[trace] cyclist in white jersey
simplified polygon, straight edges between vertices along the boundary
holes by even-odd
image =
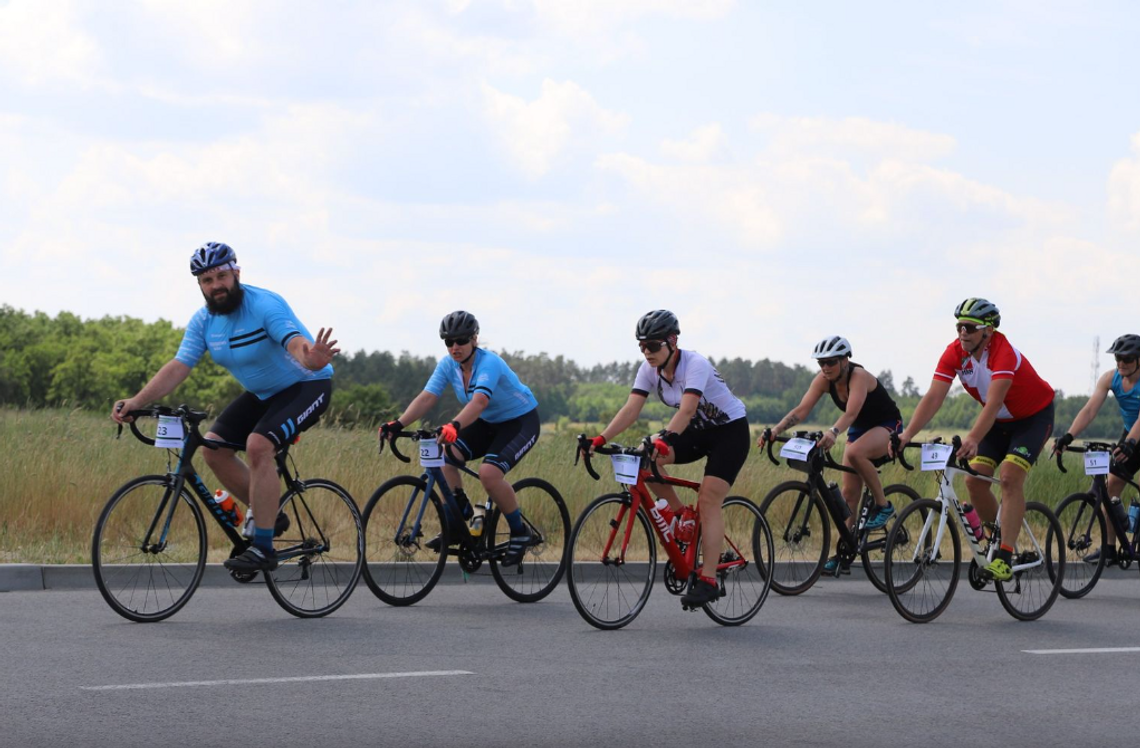
[[[716,570],[723,546],[724,530],[721,506],[747,457],[751,440],[744,404],[734,396],[711,363],[698,353],[678,348],[679,322],[668,310],[655,310],[644,315],[637,324],[636,337],[645,359],[638,371],[628,400],[601,433],[592,439],[591,451],[622,433],[637,420],[651,392],[677,412],[654,442],[654,459],[658,465],[684,464],[708,457],[698,495],[698,503],[702,526],[702,567],[698,578],[681,599],[690,608],[704,605],[720,596]],[[656,496],[666,499],[675,513],[684,507],[671,485],[649,484]]]

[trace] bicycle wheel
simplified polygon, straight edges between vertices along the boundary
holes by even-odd
[[[1103,514],[1095,510],[1095,499],[1087,493],[1074,493],[1060,502],[1056,512],[1065,539],[1065,567],[1062,575],[1053,563],[1054,559],[1049,558],[1048,571],[1051,579],[1062,578],[1060,594],[1071,599],[1083,597],[1094,588],[1105,567],[1105,559],[1109,546],[1106,542],[1107,521]],[[1096,562],[1087,562],[1086,558],[1094,552],[1099,552]]]
[[[771,564],[774,553],[773,538],[767,522],[754,503],[744,497],[729,497],[723,502],[722,511],[725,527],[725,535],[720,564],[743,560],[745,564],[718,571],[717,576],[725,595],[702,607],[707,616],[721,625],[730,626],[741,625],[754,617],[765,601],[772,583]]]
[[[778,485],[769,492],[759,509],[773,532],[775,547],[771,588],[783,595],[798,595],[810,588],[818,579],[823,569],[830,547],[830,522],[821,498],[813,494],[808,484],[798,481],[788,481]]]
[[[634,507],[630,494],[607,494],[593,501],[578,519],[571,533],[568,582],[572,602],[582,617],[593,626],[607,630],[621,628],[636,618],[648,600],[656,573],[656,541],[645,512]]]
[[[499,565],[497,555],[492,557],[490,563],[491,573],[501,590],[510,598],[519,602],[535,602],[549,595],[561,580],[565,571],[567,554],[569,547],[570,522],[569,513],[561,496],[551,484],[538,478],[528,478],[516,482],[513,486],[525,523],[542,538],[541,542],[526,549],[522,561],[517,565],[503,568]],[[496,510],[490,521],[489,548],[505,550],[509,539],[509,524],[500,512]]]
[[[861,556],[865,572],[875,588],[884,593],[888,592],[884,569],[886,537],[895,520],[891,519],[880,529],[867,531],[862,547]],[[896,519],[905,507],[921,498],[915,490],[904,484],[894,484],[884,488],[884,493],[889,502],[894,506]]]
[[[334,482],[322,479],[305,480],[303,490],[290,490],[282,500],[281,509],[291,520],[290,528],[273,542],[282,563],[277,569],[265,575],[269,591],[281,607],[295,616],[307,618],[328,615],[343,605],[355,589],[360,577],[364,556],[364,543],[361,518],[356,503],[346,490]]]
[[[201,511],[185,486],[176,497],[171,476],[149,475],[132,480],[118,489],[108,501],[96,523],[92,544],[93,571],[98,589],[105,600],[116,613],[134,622],[156,622],[171,616],[184,606],[199,585],[204,571],[207,553],[207,535]]]
[[[370,498],[363,515],[366,556],[364,578],[371,591],[385,603],[395,606],[411,605],[423,599],[441,578],[448,554],[431,551],[424,544],[438,535],[446,538],[447,527],[442,505],[434,489],[426,500],[418,532],[414,532],[416,518],[425,500],[426,484],[422,479],[412,476],[398,476],[382,484]]]
[[[950,518],[942,515],[942,502],[931,499],[920,499],[913,502],[899,514],[887,537],[885,552],[884,571],[888,594],[895,609],[905,619],[914,623],[924,623],[936,619],[947,607],[956,589],[961,563],[961,547],[955,523],[946,521],[942,542],[936,546],[936,540],[940,525]]]
[[[1013,553],[1011,566],[1016,567],[1025,564],[1036,564],[1015,573],[1010,581],[994,583],[1002,605],[1014,618],[1024,621],[1036,620],[1046,613],[1055,601],[1060,591],[1066,571],[1066,558],[1065,535],[1059,522],[1053,512],[1040,502],[1026,502],[1025,518]],[[1050,574],[1050,566],[1055,566],[1055,573]]]

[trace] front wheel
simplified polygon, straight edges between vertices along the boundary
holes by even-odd
[[[490,570],[497,584],[508,597],[519,602],[537,602],[551,593],[561,580],[566,568],[567,553],[569,548],[570,522],[569,512],[560,494],[549,482],[536,478],[528,478],[516,482],[513,487],[524,522],[532,533],[542,538],[540,542],[527,548],[522,559],[516,566],[501,567],[496,554],[491,557]],[[506,550],[510,535],[508,522],[498,510],[490,520],[489,548]]]
[[[302,488],[289,491],[282,500],[281,509],[291,520],[290,528],[273,541],[280,561],[279,568],[265,575],[268,588],[275,600],[288,612],[299,617],[321,617],[331,613],[343,605],[352,594],[360,578],[364,556],[364,540],[361,517],[355,502],[349,493],[336,483],[322,479],[305,480]]]
[[[1003,606],[1014,618],[1024,621],[1036,620],[1046,613],[1055,601],[1061,589],[1066,570],[1066,550],[1065,535],[1057,518],[1042,502],[1026,502],[1024,519],[1012,557],[1013,579],[996,583],[997,594]]]
[[[201,511],[186,488],[176,495],[171,476],[151,475],[137,478],[118,489],[108,501],[96,524],[92,544],[93,571],[98,589],[105,600],[116,613],[134,622],[158,622],[174,614],[186,604],[201,581],[207,557],[207,536]]]
[[[914,623],[924,623],[934,620],[946,609],[956,589],[961,563],[961,547],[955,524],[946,520],[942,502],[930,499],[921,499],[911,503],[898,516],[887,537],[885,549],[884,572],[888,595],[897,612],[905,619]],[[945,528],[941,542],[935,543],[941,526]]]
[[[1062,579],[1060,594],[1071,599],[1083,597],[1091,591],[1103,573],[1108,547],[1106,540],[1107,523],[1104,514],[1095,510],[1095,499],[1087,493],[1076,493],[1067,497],[1058,504],[1056,514],[1064,536],[1065,562],[1063,574],[1053,563],[1054,559],[1049,559],[1048,571],[1051,579]],[[1098,555],[1092,563],[1086,559],[1094,552]]]
[[[724,595],[704,606],[703,610],[713,621],[726,626],[741,625],[754,617],[765,601],[772,583],[774,545],[771,531],[764,517],[754,503],[744,497],[729,497],[723,502],[722,513],[725,529],[724,543],[717,572],[718,583]]]
[[[818,579],[826,562],[830,544],[830,523],[822,499],[813,493],[808,484],[800,481],[789,481],[773,487],[759,508],[774,535],[774,548],[772,589],[782,595],[798,595],[809,589]]]
[[[426,482],[415,476],[397,476],[382,484],[369,499],[363,514],[366,556],[364,579],[374,594],[385,603],[394,606],[408,606],[420,601],[429,593],[441,577],[447,557],[446,545],[436,552],[426,547],[426,543],[437,537],[445,540],[447,527],[442,505],[435,490],[428,496]]]
[[[604,630],[621,628],[634,620],[644,607],[652,590],[656,566],[656,541],[645,513],[635,506],[631,494],[608,494],[600,497],[588,505],[576,522],[570,537],[569,571],[567,578],[572,602],[582,617],[591,625]]]
[[[883,593],[887,592],[884,567],[886,536],[903,509],[921,498],[915,490],[904,484],[894,484],[884,488],[884,494],[895,510],[895,519],[889,520],[882,528],[866,531],[865,536],[862,540],[861,556],[865,573],[876,589]]]

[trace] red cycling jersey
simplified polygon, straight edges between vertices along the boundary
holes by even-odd
[[[1054,389],[1039,376],[1026,358],[1012,346],[1003,334],[995,331],[979,361],[965,351],[960,342],[956,340],[947,347],[940,359],[934,375],[935,380],[952,382],[957,375],[965,389],[972,397],[984,405],[991,380],[1012,379],[1013,383],[1005,396],[1002,407],[997,416],[997,421],[1015,421],[1034,415],[1050,404],[1054,398]]]

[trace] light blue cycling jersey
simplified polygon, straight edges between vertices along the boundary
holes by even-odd
[[[243,284],[244,298],[240,307],[230,314],[213,314],[204,306],[190,320],[175,359],[190,367],[194,367],[208,349],[213,360],[230,372],[244,388],[264,400],[301,381],[328,379],[334,374],[331,364],[316,371],[307,369],[289,353],[286,346],[293,337],[302,335],[312,342],[312,337],[282,297],[271,291]]]
[[[1125,392],[1122,374],[1118,370],[1114,375],[1111,386],[1111,390],[1117,402],[1124,424],[1125,430],[1131,430],[1140,414],[1140,384],[1135,385],[1130,391]]]
[[[489,397],[489,403],[480,416],[482,420],[492,423],[501,423],[523,415],[537,407],[537,401],[529,389],[521,383],[518,377],[497,354],[477,347],[474,354],[472,374],[468,386],[464,389],[461,365],[449,356],[442,358],[423,389],[437,396],[442,396],[446,384],[450,382],[460,403],[466,405],[478,391]]]

